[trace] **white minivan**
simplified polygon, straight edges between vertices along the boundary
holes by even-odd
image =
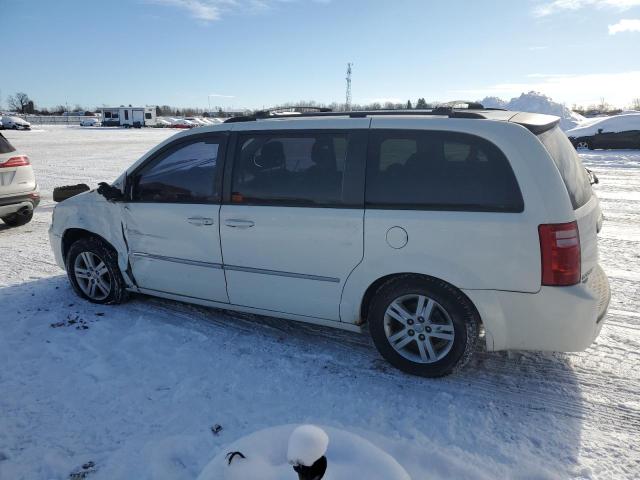
[[[148,152],[112,184],[68,199],[56,206],[49,236],[57,263],[67,271],[71,285],[80,296],[97,303],[119,303],[135,292],[214,307],[286,318],[357,331],[367,327],[379,352],[393,365],[414,375],[441,376],[459,368],[468,360],[481,337],[489,351],[509,349],[575,351],[589,347],[602,327],[610,296],[608,280],[598,263],[597,234],[603,221],[599,203],[579,158],[553,116],[495,110],[458,110],[449,108],[430,111],[316,112],[285,116],[257,115],[177,134]]]

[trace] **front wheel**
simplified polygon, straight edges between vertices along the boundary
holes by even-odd
[[[394,278],[381,287],[373,301],[368,318],[370,332],[375,345],[383,357],[397,368],[411,374],[427,377],[437,377],[449,374],[463,367],[472,355],[478,339],[479,318],[472,304],[464,294],[446,282],[429,277],[407,276]]]
[[[121,303],[128,298],[125,284],[117,262],[117,254],[102,241],[93,237],[88,237],[79,240],[72,244],[67,255],[66,262],[67,275],[74,290],[79,296],[94,303],[105,304],[114,304]]]
[[[591,150],[593,149],[591,143],[587,141],[580,141],[576,143],[576,149],[587,149]]]

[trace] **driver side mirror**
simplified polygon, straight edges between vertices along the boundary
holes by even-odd
[[[603,133],[603,129],[601,128],[600,127],[597,131],[598,134],[602,134]]]
[[[125,196],[121,189],[108,184],[105,182],[100,182],[98,188],[97,193],[101,195],[109,201],[121,201],[125,199]]]

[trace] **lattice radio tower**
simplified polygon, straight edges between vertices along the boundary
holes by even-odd
[[[352,63],[347,63],[346,82],[346,95],[345,110],[350,112],[351,108],[352,96],[351,87]]]

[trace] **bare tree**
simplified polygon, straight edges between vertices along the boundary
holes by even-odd
[[[640,98],[636,98],[632,100],[631,108],[634,110],[640,110]]]
[[[26,93],[22,92],[19,92],[14,95],[7,97],[7,102],[10,110],[18,111],[21,113],[26,113],[29,106],[29,102],[31,101]]]
[[[610,109],[610,105],[606,102],[604,97],[601,97],[600,99],[600,103],[598,104],[598,108],[600,111],[601,112],[605,112],[609,110]]]

